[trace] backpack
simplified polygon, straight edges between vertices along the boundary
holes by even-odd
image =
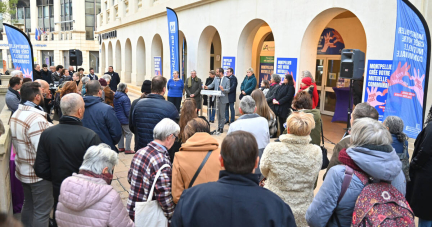
[[[414,214],[403,194],[399,192],[396,188],[389,183],[385,182],[372,183],[365,173],[353,170],[350,167],[346,166],[346,170],[340,196],[338,202],[346,191],[352,178],[352,173],[354,173],[361,181],[365,186],[357,198],[353,214],[352,222],[352,226],[356,227],[359,226],[380,226],[384,227],[389,226],[410,226],[415,227]],[[339,227],[341,223],[337,220]]]

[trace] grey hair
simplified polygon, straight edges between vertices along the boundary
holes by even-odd
[[[250,72],[253,74],[254,72],[253,68],[249,68],[245,71]]]
[[[191,70],[191,73],[194,72],[196,73],[196,70]]]
[[[379,116],[379,114],[375,107],[373,107],[368,103],[360,103],[356,105],[352,113],[352,117],[354,121],[355,120],[363,118],[371,118],[375,120],[378,120]]]
[[[351,147],[360,147],[366,145],[391,145],[392,141],[392,138],[390,133],[383,124],[373,119],[369,118],[362,118],[354,121],[356,122],[354,123],[351,132]]]
[[[60,107],[63,115],[67,115],[70,116],[75,114],[82,105],[84,102],[82,98],[79,94],[75,93],[69,93],[61,98]]]
[[[14,70],[10,73],[11,77],[20,77],[20,76],[22,73],[22,71],[18,70]]]
[[[255,101],[251,96],[247,95],[242,98],[240,102],[240,108],[244,114],[251,114],[255,112],[255,109],[256,105]]]
[[[404,123],[402,119],[400,117],[394,116],[388,116],[384,121],[383,123],[388,129],[391,134],[395,134],[398,140],[398,141],[403,142],[405,141],[407,137],[403,131],[404,127]]]
[[[281,81],[281,77],[277,74],[272,74],[271,77],[276,83],[280,83]]]
[[[90,78],[88,77],[83,77],[82,79],[82,83],[85,84],[89,81],[90,81]]]
[[[107,82],[110,81],[111,81],[111,76],[109,74],[105,74],[105,76],[104,74],[102,78],[106,80]]]
[[[306,70],[302,72],[303,74],[303,78],[306,77],[307,77],[311,78],[311,82],[314,83],[315,83],[315,81],[310,71]]]
[[[118,88],[117,90],[121,92],[125,93],[125,92],[127,88],[127,84],[125,83],[119,83]]]
[[[168,118],[164,118],[156,125],[153,131],[153,136],[155,140],[165,141],[171,134],[178,136],[179,132],[180,134],[180,129],[179,125],[172,120]]]
[[[90,171],[96,174],[101,174],[104,168],[108,166],[108,172],[112,174],[115,166],[118,162],[118,156],[116,152],[111,149],[109,145],[102,143],[101,144],[92,146],[88,148],[84,156],[83,162],[79,170],[85,170]]]

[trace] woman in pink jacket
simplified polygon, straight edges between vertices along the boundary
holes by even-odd
[[[56,213],[56,219],[58,226],[119,226],[130,227],[134,226],[134,222],[130,219],[126,209],[123,204],[119,194],[113,188],[110,184],[113,178],[113,172],[114,168],[117,163],[117,153],[110,149],[109,145],[103,144],[96,146],[91,146],[85,154],[83,163],[80,168],[79,174],[74,173],[73,176],[66,178],[61,185],[59,200]]]

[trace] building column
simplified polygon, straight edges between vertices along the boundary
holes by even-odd
[[[72,1],[73,20],[75,21],[73,25],[74,31],[85,31],[85,1],[81,1],[76,0]],[[85,33],[84,36],[85,38]]]
[[[35,33],[36,28],[41,27],[38,24],[38,9],[36,0],[30,0],[30,8],[31,26],[31,33]]]
[[[53,0],[54,14],[54,23],[58,23],[54,26],[55,31],[54,40],[58,41],[59,40],[60,40],[59,34],[61,31],[61,24],[57,22],[61,22],[61,7],[60,0]]]

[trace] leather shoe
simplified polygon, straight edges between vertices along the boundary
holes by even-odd
[[[218,129],[219,133],[223,133],[223,129],[221,128],[222,129]]]
[[[119,152],[125,152],[125,148],[119,148],[119,150],[118,148]]]

